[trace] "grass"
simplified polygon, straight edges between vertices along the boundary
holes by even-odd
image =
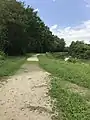
[[[24,62],[25,61],[25,57],[8,57],[4,60],[0,60],[0,77],[9,76],[14,74],[20,67]]]
[[[76,64],[71,63],[67,62],[69,63],[62,61],[64,60],[57,60],[53,58],[54,59],[51,59],[45,56],[39,57],[40,59],[40,65],[49,72],[58,77],[62,78],[62,80],[70,81],[71,82],[84,87],[89,88],[90,88],[90,65],[85,63],[86,64],[78,63],[74,63]]]
[[[53,99],[55,100],[53,110],[57,111],[58,112],[58,116],[52,120],[90,120],[90,65],[85,63],[86,64],[78,63],[74,63],[76,64],[71,63],[67,63],[62,60],[52,58],[45,56],[39,56],[39,62],[40,66],[49,72],[52,73],[51,87],[50,94],[52,98]]]

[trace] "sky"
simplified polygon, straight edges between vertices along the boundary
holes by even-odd
[[[23,0],[25,1],[26,5],[28,5],[32,6],[35,10],[36,11],[38,11],[38,13],[41,18],[44,22],[44,23],[50,27],[50,29],[53,33],[54,34],[61,38],[64,38],[66,42],[67,46],[68,44],[69,46],[72,41],[81,40],[82,40],[87,43],[90,43],[90,0]]]

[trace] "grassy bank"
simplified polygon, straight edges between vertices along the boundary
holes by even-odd
[[[17,71],[24,62],[25,61],[25,57],[8,57],[6,58],[4,59],[6,60],[0,60],[0,77],[2,77],[12,75]]]
[[[52,73],[51,87],[50,94],[53,99],[57,99],[56,100],[55,104],[54,109],[59,112],[58,113],[57,120],[89,120],[90,118],[90,65],[88,64],[74,63],[76,64],[71,63],[67,63],[62,60],[59,60],[45,56],[41,56],[39,57],[40,61],[40,66],[49,72]],[[56,120],[56,118],[53,119]]]
[[[63,60],[57,60],[53,58],[51,58],[51,59],[45,56],[38,57],[40,58],[40,65],[49,72],[50,72],[54,75],[61,78],[63,80],[69,81],[76,84],[81,86],[83,87],[90,88],[90,64],[74,63],[76,64],[70,63],[68,61],[68,63]]]

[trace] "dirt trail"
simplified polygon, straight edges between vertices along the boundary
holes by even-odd
[[[21,68],[17,73],[17,74],[9,78],[7,83],[0,88],[0,120],[51,120],[51,114],[50,99],[48,95],[47,96],[48,90],[48,85],[49,81],[48,76],[49,74],[41,69],[37,64],[35,64],[25,63]]]

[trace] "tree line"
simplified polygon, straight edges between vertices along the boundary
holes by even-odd
[[[68,51],[69,55],[70,55],[75,58],[75,57],[81,59],[90,59],[90,44],[86,44],[82,41],[75,41],[77,42],[72,41],[71,45],[69,46]]]
[[[33,8],[29,6],[26,7],[24,4],[24,3],[16,1],[17,0],[3,0],[1,1],[0,2],[0,51],[4,51],[6,54],[11,55],[19,55],[24,54],[28,52],[39,52],[41,53],[51,51],[51,52],[58,51],[63,51],[65,46],[65,42],[63,38],[60,39],[60,38],[54,35],[53,35],[48,26],[45,25],[45,24],[38,15],[37,12],[35,12]]]
[[[26,7],[23,2],[19,2],[15,0],[0,0],[0,51],[3,51],[5,54],[10,55],[22,55],[26,53],[35,52],[35,53],[54,52],[68,52],[69,55],[73,57],[89,59],[90,57],[90,44],[85,44],[85,43],[81,41],[77,41],[75,42],[73,41],[69,47],[65,47],[65,40],[62,38],[60,38],[52,33],[49,28],[49,27],[45,25],[45,24],[38,15],[38,14],[32,7],[28,6]]]

